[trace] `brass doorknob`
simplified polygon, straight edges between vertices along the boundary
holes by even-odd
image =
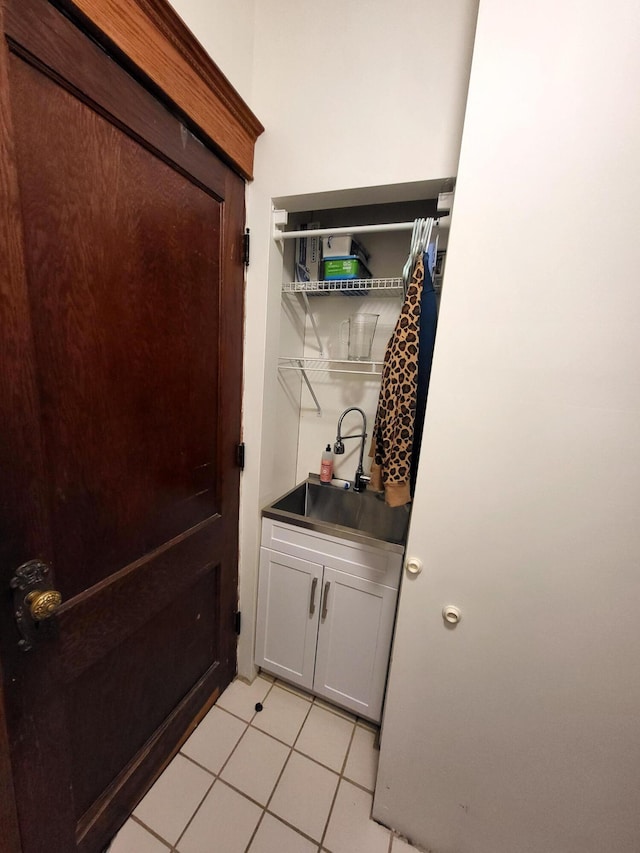
[[[59,591],[53,590],[40,591],[36,590],[31,592],[26,596],[25,601],[29,608],[30,614],[34,621],[42,621],[51,617],[58,609],[62,602],[62,597]]]

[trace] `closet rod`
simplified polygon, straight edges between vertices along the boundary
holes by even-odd
[[[325,236],[345,234],[356,234],[380,232],[403,231],[412,231],[414,225],[414,221],[406,222],[389,223],[373,225],[357,225],[345,227],[326,228],[291,231],[283,231],[279,228],[275,226],[273,236],[275,240],[289,239],[302,237],[317,236]]]

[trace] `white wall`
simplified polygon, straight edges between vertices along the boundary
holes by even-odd
[[[425,561],[421,576],[403,581],[373,815],[437,853],[636,853],[640,847],[640,667],[638,657],[640,454],[640,216],[639,5],[625,0],[569,2],[481,0],[451,235],[421,461],[408,552]],[[463,619],[454,630],[445,629],[440,609],[451,602],[461,607]]]
[[[241,580],[241,607],[249,615],[239,643],[239,673],[248,678],[254,673],[252,619],[255,609],[260,507],[296,482],[297,411],[279,384],[277,366],[280,343],[282,257],[271,237],[272,200],[295,196],[298,210],[332,206],[338,198],[341,204],[414,198],[425,182],[455,176],[478,0],[400,0],[392,5],[380,0],[346,3],[335,0],[264,0],[256,4],[254,74],[250,105],[267,129],[256,146],[255,179],[247,190],[248,222],[252,232],[252,260],[247,279],[245,390],[245,438],[247,442],[247,468],[243,476]]]
[[[368,438],[365,445],[364,468],[367,473],[370,467],[368,454],[380,388],[380,376],[370,376],[322,372],[308,374],[321,406],[322,414],[318,416],[311,397],[303,385],[301,397],[296,479],[299,483],[310,472],[320,473],[320,457],[327,443],[334,444],[338,419],[343,411],[350,406],[360,407],[366,414]],[[393,331],[401,306],[401,298],[379,297],[372,295],[365,297],[339,295],[335,296],[312,298],[311,302],[324,351],[332,358],[346,359],[348,354],[340,339],[342,322],[352,313],[365,312],[379,315],[372,350],[372,360],[382,362],[387,343]],[[353,480],[358,462],[361,441],[354,439],[345,443],[345,454],[334,457],[334,476]],[[362,421],[357,413],[346,416],[342,429],[342,435],[362,433]],[[317,357],[318,347],[310,324],[307,320],[305,355],[310,358]],[[343,369],[358,369],[358,362],[339,365]]]
[[[314,2],[295,0],[265,0],[256,4],[255,73],[252,105],[267,129],[258,146],[257,174],[267,180],[275,195],[297,195],[350,188],[395,184],[451,176],[456,172],[477,0],[378,0],[318,0]]]
[[[318,206],[423,198],[424,185],[455,175],[458,156],[478,0],[400,0],[393,4],[378,0],[345,3],[340,0],[235,0],[171,0],[172,5],[266,127],[256,146],[255,181],[247,187],[247,221],[252,233],[252,260],[247,274],[243,435],[248,450],[241,490],[240,543],[240,606],[245,616],[238,648],[238,674],[252,678],[260,507],[293,484],[296,478],[298,415],[295,397],[282,391],[276,367],[280,346],[282,255],[270,237],[273,199],[298,196],[298,210]]]
[[[247,103],[251,103],[253,72],[254,34],[254,17],[256,0],[174,0],[169,0],[171,5],[232,84]]]

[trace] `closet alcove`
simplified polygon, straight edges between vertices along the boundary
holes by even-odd
[[[452,192],[453,180],[439,183],[432,196],[423,199],[366,205],[302,207],[303,201],[297,198],[294,211],[280,203],[274,214],[274,238],[282,254],[283,267],[278,369],[278,410],[284,437],[280,451],[295,468],[295,481],[300,482],[311,472],[318,472],[323,448],[335,439],[338,417],[348,406],[357,406],[365,411],[369,436],[374,423],[380,387],[380,374],[385,351],[403,303],[402,272],[410,250],[413,220],[437,216],[438,253],[442,253],[434,284],[439,299],[450,218],[443,207],[448,200],[438,194]],[[370,281],[303,283],[296,282],[296,239],[277,239],[280,231],[297,231],[314,222],[320,230],[347,228],[370,254],[368,265],[372,277]],[[362,312],[379,315],[369,360],[365,363],[348,360],[343,323],[350,315]],[[335,457],[334,476],[352,481],[357,463],[358,442],[347,442],[345,455]],[[346,433],[359,431],[360,423],[354,417],[352,425],[345,421]],[[393,230],[368,230],[366,226],[383,226],[394,225]],[[369,468],[369,437],[365,458],[365,470]]]

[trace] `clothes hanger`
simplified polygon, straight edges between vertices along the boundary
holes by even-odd
[[[413,228],[410,251],[408,258],[403,270],[403,287],[405,298],[407,292],[413,270],[417,260],[426,250],[430,241],[434,223],[434,218],[426,219],[415,219]]]

